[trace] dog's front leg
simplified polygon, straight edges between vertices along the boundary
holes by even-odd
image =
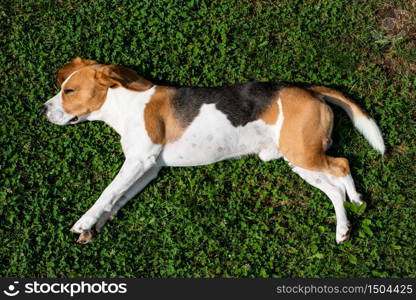
[[[117,175],[108,187],[104,191],[99,198],[91,208],[75,223],[71,229],[72,232],[81,233],[79,242],[88,242],[91,238],[92,233],[91,230],[103,214],[110,214],[115,204],[142,175],[151,168],[155,166],[157,157],[160,151],[151,151],[152,154],[144,155],[126,154],[126,159]]]
[[[95,229],[99,232],[106,222],[114,216],[119,210],[123,206],[131,199],[141,191],[151,181],[156,177],[158,173],[161,168],[160,164],[156,163],[156,165],[150,168],[147,172],[143,174],[143,176],[139,178],[137,182],[133,184],[113,206],[111,211],[107,213],[102,214],[98,221],[95,224]]]

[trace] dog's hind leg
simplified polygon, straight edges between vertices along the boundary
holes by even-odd
[[[344,242],[349,238],[350,226],[344,206],[344,202],[346,198],[345,194],[346,190],[345,186],[340,178],[333,175],[329,173],[320,171],[314,171],[299,167],[293,165],[293,171],[300,175],[305,181],[324,192],[330,199],[334,206],[336,217],[336,241],[339,245]]]
[[[349,230],[350,224],[348,220],[344,206],[347,192],[352,202],[361,203],[360,196],[355,189],[354,183],[350,173],[348,160],[344,158],[336,158],[325,155],[325,152],[330,145],[330,137],[332,129],[333,119],[333,115],[332,111],[326,103],[318,99],[316,95],[300,88],[287,88],[282,90],[279,94],[282,104],[284,119],[279,141],[279,146],[286,160],[290,162],[296,172],[310,184],[322,190],[331,200],[334,206],[337,221],[336,230],[336,239],[337,243],[341,243],[347,240],[349,236]]]
[[[357,192],[355,186],[351,173],[349,173],[349,174],[345,176],[340,178],[340,180],[344,185],[346,189],[346,191],[351,202],[356,204],[360,205],[363,203],[361,199],[361,194]]]

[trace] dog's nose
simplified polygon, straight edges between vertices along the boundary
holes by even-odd
[[[44,104],[43,104],[40,109],[40,111],[43,115],[44,114],[47,112],[47,106]]]

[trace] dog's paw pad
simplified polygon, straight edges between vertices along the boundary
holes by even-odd
[[[351,230],[351,226],[349,224],[337,230],[336,237],[336,241],[338,245],[345,243],[348,239],[349,239]]]
[[[77,241],[77,242],[82,244],[86,244],[92,241],[95,236],[96,236],[96,232],[93,230],[84,230],[80,235]]]

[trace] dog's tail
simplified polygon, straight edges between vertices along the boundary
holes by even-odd
[[[312,87],[308,87],[308,89],[318,94],[318,98],[322,100],[336,105],[341,107],[348,115],[357,129],[368,141],[373,148],[384,154],[385,150],[385,147],[382,135],[375,121],[368,115],[355,103],[351,100],[346,97],[340,92],[326,87],[320,86],[314,86]]]

